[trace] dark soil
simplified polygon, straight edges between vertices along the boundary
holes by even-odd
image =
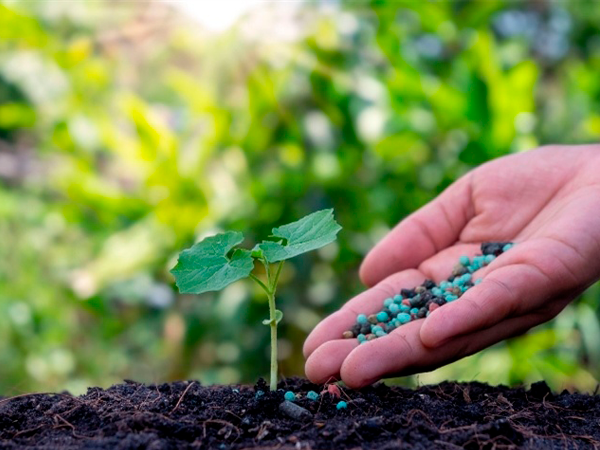
[[[324,389],[301,379],[287,379],[280,383],[281,391],[270,393],[264,381],[254,386],[220,386],[202,387],[197,381],[155,385],[126,382],[108,389],[90,388],[85,396],[74,397],[69,394],[31,394],[0,400],[0,449],[310,449],[555,449],[583,449],[600,448],[600,397],[566,392],[555,396],[543,382],[534,384],[530,390],[493,387],[478,383],[444,383],[412,390],[379,384],[356,391],[341,389],[342,400],[347,402],[347,409],[336,410],[338,399],[326,392],[316,401],[307,400],[305,393],[310,390],[320,392]],[[300,419],[292,419],[279,410],[285,389],[301,395],[295,403],[311,412]],[[264,395],[256,397],[257,390],[265,391]]]

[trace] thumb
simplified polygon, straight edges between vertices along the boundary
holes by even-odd
[[[467,174],[449,187],[435,199],[403,220],[378,243],[367,255],[360,268],[360,278],[368,286],[373,286],[392,274],[406,269],[418,267],[423,261],[439,252],[457,241],[462,230],[472,217],[474,213],[471,201],[470,185],[472,174]]]

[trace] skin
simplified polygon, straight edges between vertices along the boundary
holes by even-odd
[[[350,300],[339,310],[320,322],[305,341],[306,375],[313,382],[322,384],[333,377],[343,380],[349,387],[360,388],[387,376],[399,376],[431,370],[477,352],[502,340],[522,334],[531,328],[553,318],[571,301],[600,277],[600,145],[546,147],[493,160],[473,170],[453,184],[438,197],[402,221],[369,252],[360,269],[360,278],[368,289]],[[355,339],[341,339],[342,332],[351,327],[359,313],[371,314],[381,310],[383,300],[398,293],[401,288],[411,288],[429,278],[439,282],[446,278],[461,255],[473,256],[480,253],[480,244],[486,241],[510,241],[518,244],[475,274],[474,278],[483,278],[483,282],[467,291],[460,299],[433,311],[428,318],[403,325],[388,335],[360,345]]]

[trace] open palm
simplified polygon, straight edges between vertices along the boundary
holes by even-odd
[[[579,146],[575,147],[547,147],[494,160],[472,171],[452,185],[437,198],[398,224],[367,256],[360,270],[361,279],[370,288],[347,302],[342,308],[325,319],[314,329],[305,342],[306,374],[313,382],[323,382],[332,377],[340,377],[349,387],[361,387],[386,376],[403,375],[430,370],[476,352],[504,339],[523,333],[532,327],[553,318],[573,299],[600,276],[600,146]],[[383,300],[398,293],[401,288],[412,288],[428,278],[438,282],[446,278],[461,255],[473,256],[479,252],[480,244],[486,241],[512,241],[518,245],[475,274],[484,281],[467,291],[460,299],[432,312],[428,318],[403,325],[384,337],[359,345],[356,339],[341,339],[342,332],[354,325],[358,313],[372,314],[381,310]]]

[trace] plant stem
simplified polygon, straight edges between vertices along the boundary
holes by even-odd
[[[272,290],[268,295],[271,338],[271,353],[270,376],[270,389],[274,392],[277,388],[278,363],[277,356],[277,325],[275,311],[276,311],[275,304],[275,296]]]
[[[271,363],[270,386],[270,390],[276,390],[277,386],[278,368],[278,353],[277,330],[276,312],[275,295],[279,277],[284,261],[280,261],[273,279],[269,287],[271,294],[269,298],[269,303],[271,334]]]
[[[269,307],[269,320],[271,343],[270,385],[270,390],[277,390],[278,364],[277,325],[275,294],[277,285],[284,261],[280,261],[273,277],[271,275],[270,266],[269,262],[262,258],[261,261],[265,267],[265,269],[267,280],[267,285],[252,273],[248,276],[260,285],[267,295]]]

